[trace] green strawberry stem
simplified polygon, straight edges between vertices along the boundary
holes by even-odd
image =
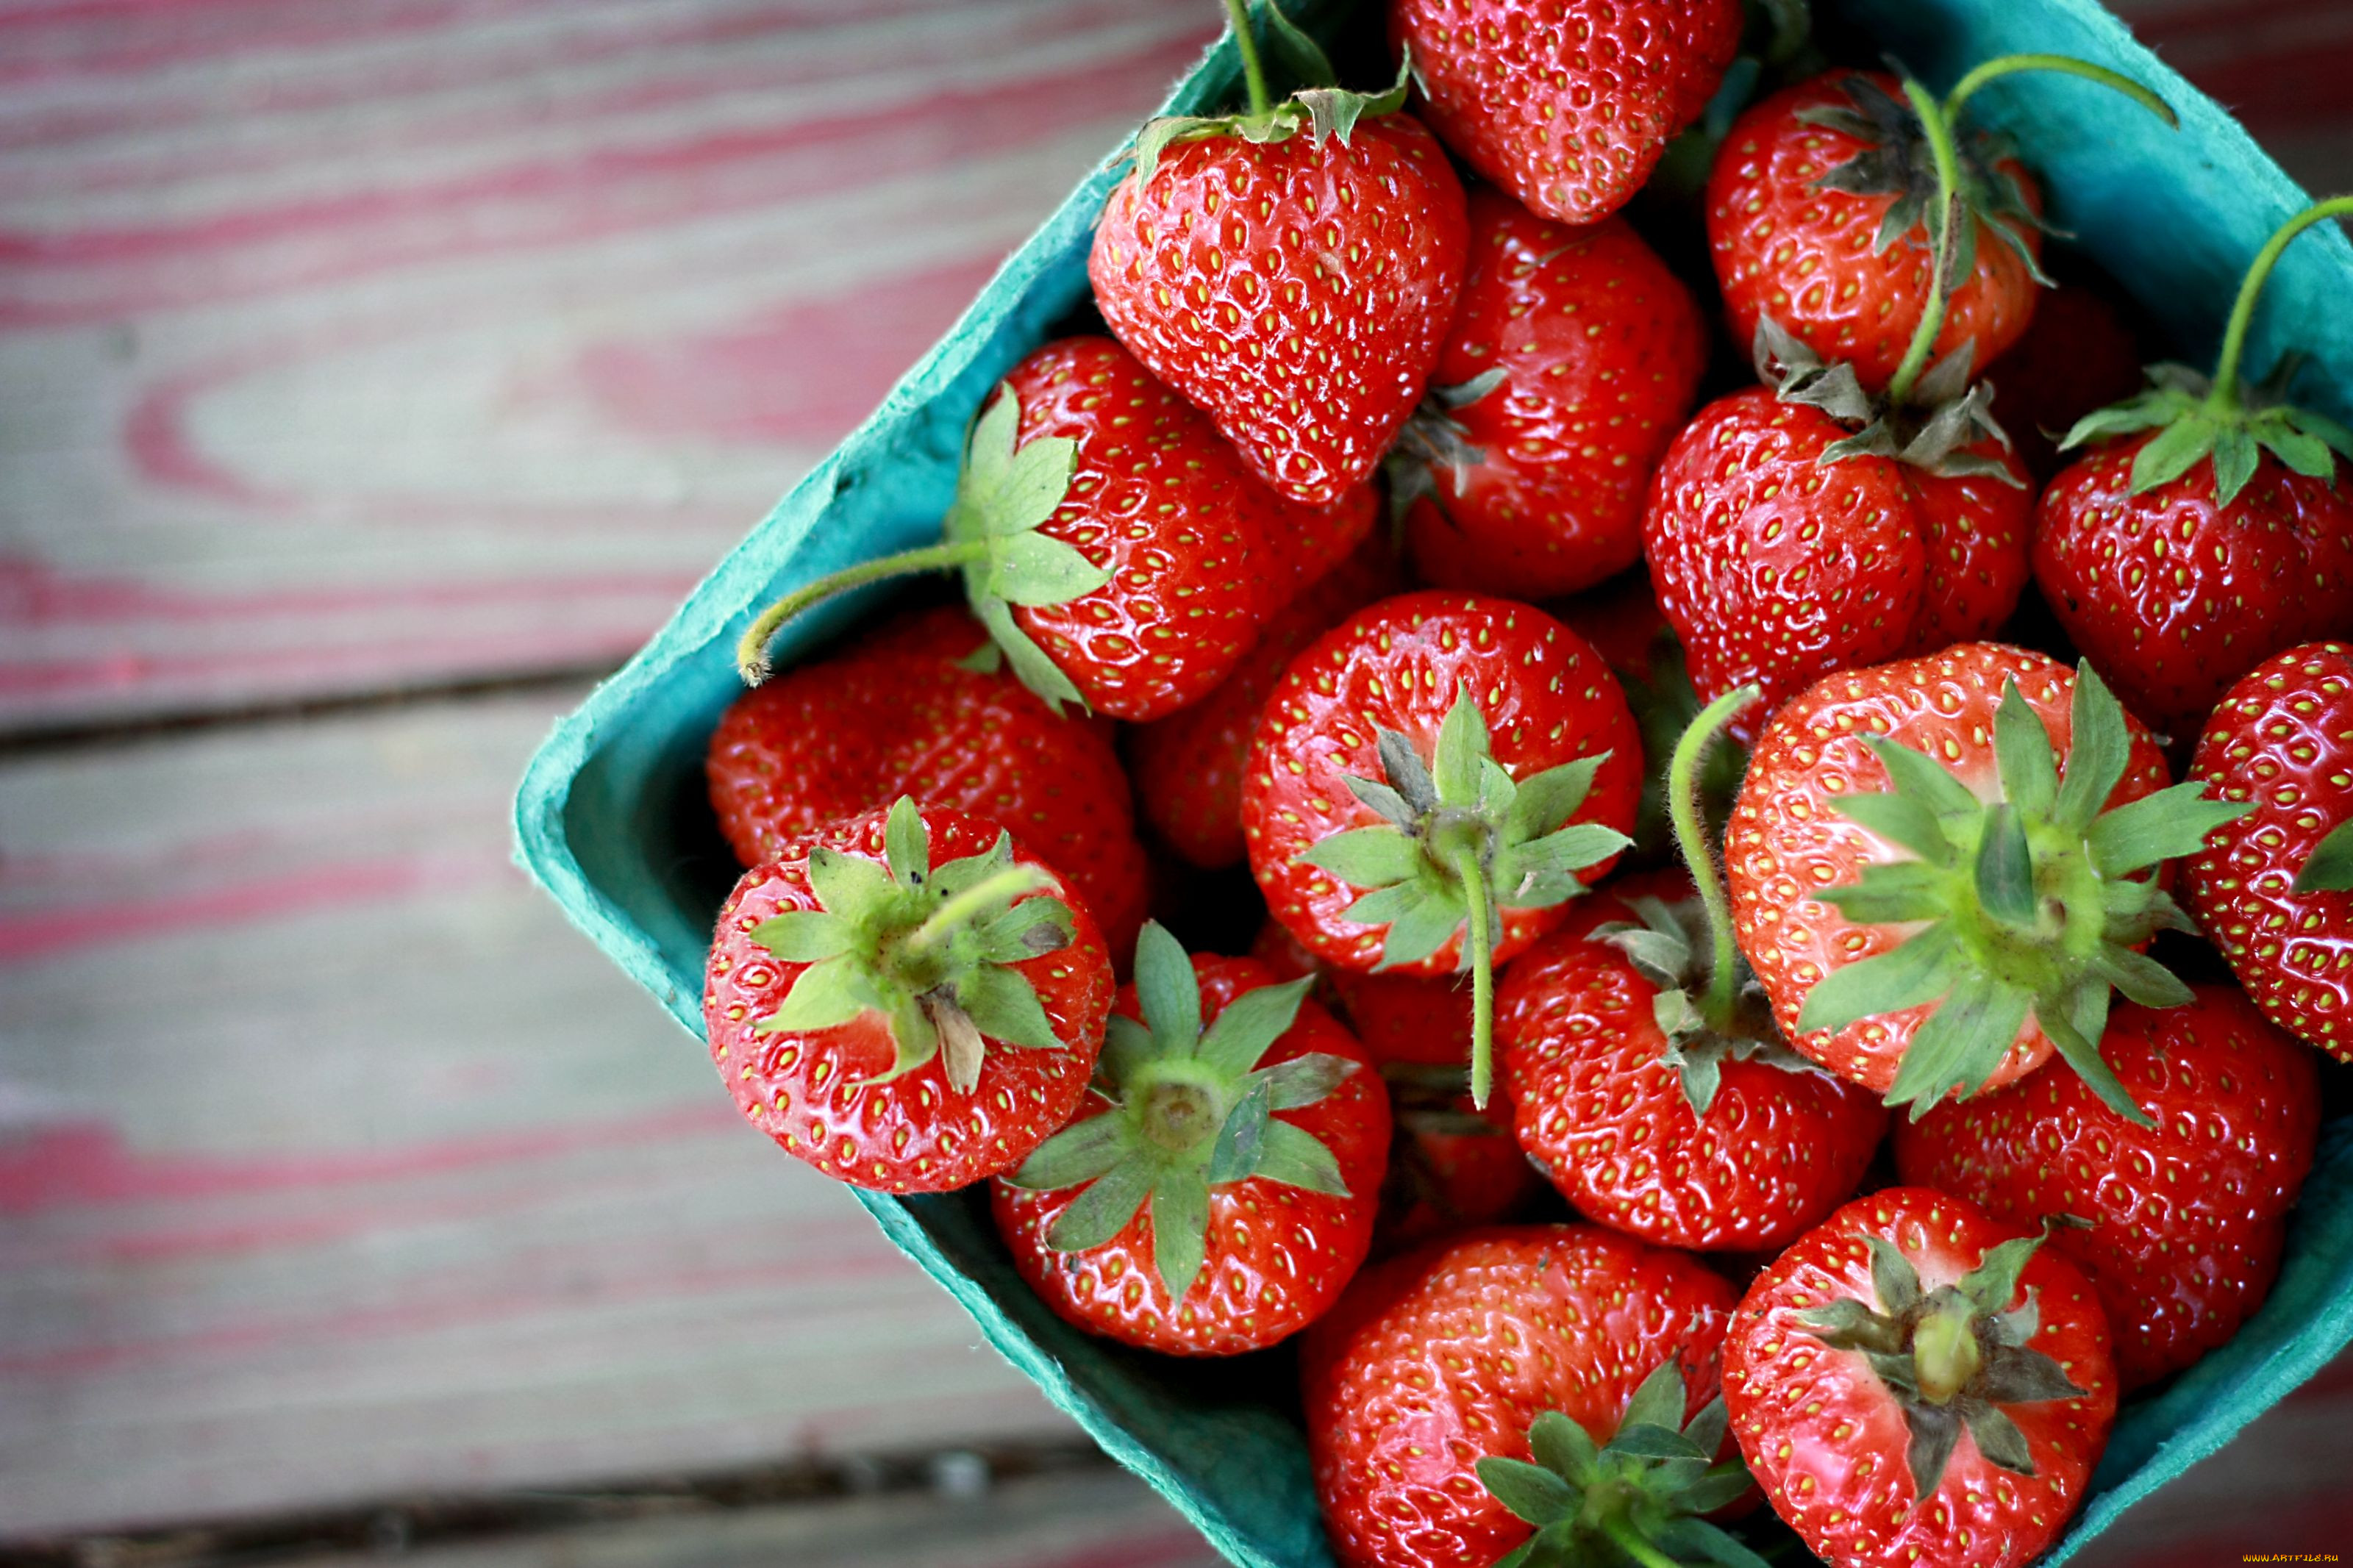
[[[1639,1531],[1621,1517],[1611,1521],[1603,1527],[1603,1532],[1626,1556],[1644,1568],[1683,1568],[1677,1560],[1665,1554],[1642,1537]]]
[[[996,904],[1008,905],[1027,892],[1053,889],[1056,882],[1039,867],[1016,864],[991,874],[946,900],[918,927],[905,937],[902,949],[911,955],[926,954],[969,924],[978,912]]]
[[[2211,387],[2207,399],[2208,406],[2219,412],[2235,411],[2238,405],[2237,387],[2239,365],[2256,302],[2273,268],[2289,243],[2306,229],[2325,220],[2353,215],[2353,196],[2340,196],[2318,202],[2278,228],[2258,253],[2243,279],[2228,321]]]
[[[736,661],[740,676],[748,686],[758,686],[773,673],[767,649],[778,631],[789,622],[832,596],[880,581],[927,572],[954,569],[983,559],[989,549],[985,540],[965,540],[922,547],[860,563],[827,575],[776,600],[755,619],[738,643]]]
[[[1492,1089],[1493,981],[1490,881],[1476,846],[1466,843],[1456,847],[1448,861],[1466,896],[1466,954],[1472,981],[1473,1034],[1470,1084],[1474,1107],[1484,1110]]]
[[[2135,80],[2112,70],[2081,59],[2060,55],[2026,53],[2001,57],[1983,62],[1964,75],[1944,100],[1942,110],[1948,122],[1955,121],[1964,102],[1985,84],[2002,76],[2026,71],[2052,71],[2077,76],[2106,87],[2133,100],[2171,127],[2179,128],[2178,117],[2165,100]]]
[[[1246,0],[1224,0],[1231,31],[1237,44],[1250,100],[1250,116],[1254,121],[1265,121],[1271,116],[1271,103],[1248,14]]]
[[[1761,688],[1752,683],[1719,696],[1695,717],[1676,744],[1670,761],[1666,789],[1674,837],[1705,909],[1711,939],[1712,959],[1707,989],[1700,1002],[1701,1016],[1717,1033],[1730,1033],[1736,1008],[1739,960],[1729,903],[1708,837],[1698,787],[1701,767],[1709,750],[1729,721],[1761,697]]]

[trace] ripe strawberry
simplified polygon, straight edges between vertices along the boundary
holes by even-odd
[[[1967,1203],[1922,1187],[1894,1187],[1852,1202],[1788,1248],[1749,1286],[1724,1346],[1723,1390],[1739,1447],[1774,1508],[1832,1568],[2021,1568],[2055,1538],[2079,1502],[2114,1422],[2117,1386],[2107,1327],[2093,1287],[2065,1257]]]
[[[1493,1563],[1616,1561],[1612,1546],[1641,1561],[1752,1561],[1703,1516],[1736,1500],[1749,1486],[1737,1463],[1712,1465],[1725,1435],[1717,1389],[1717,1351],[1735,1297],[1732,1287],[1695,1260],[1587,1226],[1481,1229],[1368,1270],[1306,1342],[1301,1363],[1310,1458],[1334,1553],[1348,1568],[1465,1568]]]
[[[1743,22],[1736,0],[1394,0],[1388,11],[1392,47],[1409,57],[1432,127],[1470,165],[1537,212],[1565,223],[1590,224],[1619,209],[1642,185],[1672,139],[1701,115],[1738,49]]]
[[[1255,474],[1284,496],[1326,505],[1368,476],[1420,397],[1454,306],[1465,259],[1464,195],[1437,141],[1402,108],[1405,77],[1388,93],[1369,97],[1320,85],[1271,105],[1249,30],[1238,32],[1251,107],[1240,115],[1154,120],[1137,137],[1134,170],[1113,191],[1094,237],[1089,268],[1097,306],[1113,331],[1150,371],[1208,413]],[[1269,6],[1286,50],[1314,79],[1329,83],[1329,65]]]
[[[1087,1331],[1150,1349],[1187,1355],[1231,1355],[1276,1342],[1321,1315],[1338,1297],[1368,1249],[1391,1126],[1388,1101],[1360,1046],[1305,994],[1306,979],[1280,983],[1256,960],[1188,955],[1156,922],[1139,938],[1135,976],[1113,1014],[1096,1090],[1069,1125],[994,1184],[993,1211],[1023,1279],[1061,1316]]]
[[[1765,1250],[1781,1247],[1853,1194],[1879,1143],[1886,1116],[1871,1095],[1814,1066],[1784,1045],[1760,1002],[1745,1006],[1730,986],[1724,1028],[1704,1018],[1708,916],[1688,887],[1680,904],[1635,894],[1630,905],[1605,891],[1584,904],[1567,924],[1513,962],[1498,991],[1496,1029],[1519,1142],[1564,1196],[1588,1217],[1658,1245],[1704,1250]]]
[[[1392,1062],[1381,1066],[1397,1124],[1375,1232],[1377,1247],[1386,1253],[1418,1245],[1437,1237],[1507,1219],[1541,1188],[1541,1181],[1514,1138],[1509,1096],[1500,1085],[1483,1110],[1469,1095],[1467,1064],[1443,1067]]]
[[[2230,963],[2241,984],[2274,1023],[2343,1060],[2353,1061],[2353,644],[2324,641],[2278,653],[2240,679],[2214,711],[2199,743],[2192,773],[2221,799],[2252,803],[2249,814],[2217,829],[2184,868],[2185,900]]]
[[[1634,563],[1641,552],[1641,519],[1650,475],[1688,408],[1707,357],[1705,325],[1688,290],[1622,220],[1574,229],[1538,217],[1501,194],[1481,189],[1470,197],[1471,266],[1428,399],[1408,427],[1389,469],[1394,506],[1403,510],[1416,569],[1432,584],[1534,599],[1582,590]]]
[[[2137,338],[2117,308],[2103,294],[2080,284],[2063,283],[2042,295],[2025,335],[1986,371],[1985,379],[1995,387],[2001,422],[2037,485],[2045,484],[2066,462],[2055,443],[2082,418],[2105,405],[2130,396],[2141,384]]]
[[[2158,927],[2187,922],[2160,888],[2160,864],[2194,850],[2212,827],[2246,809],[2200,799],[2197,784],[2171,786],[2158,745],[2086,668],[2074,675],[2042,655],[1986,643],[1823,679],[1781,708],[1755,747],[1725,844],[1739,940],[1790,1043],[1800,1052],[1919,1114],[1954,1089],[1965,1096],[2022,1077],[2057,1050],[2120,1115],[2140,1117],[2097,1054],[2113,986],[2132,1001],[2160,1007],[2188,1001],[2189,989],[2140,952]]]
[[[2277,231],[2245,275],[2211,382],[2181,364],[2151,366],[2152,389],[2135,400],[2086,416],[2067,435],[2063,447],[2124,436],[2060,474],[2044,492],[2037,520],[2034,574],[2067,635],[2140,713],[2176,734],[2194,729],[2236,678],[2276,651],[2353,627],[2353,489],[2337,480],[2333,448],[2353,457],[2353,431],[2284,401],[2296,356],[2289,356],[2275,384],[2242,395],[2238,363],[2259,294],[2277,255],[2304,229],[2332,216],[2353,215],[2353,196],[2313,206]]]
[[[2126,1392],[2188,1366],[2230,1338],[2267,1296],[2280,1267],[2287,1212],[2313,1163],[2318,1126],[2318,1077],[2313,1054],[2266,1024],[2253,1005],[2230,986],[2198,985],[2193,1002],[2166,1010],[2120,1006],[2110,1020],[2103,1054],[2153,1126],[2135,1125],[2101,1104],[2073,1074],[2046,1071],[1972,1101],[1937,1106],[1917,1123],[1897,1128],[1895,1152],[1903,1181],[1970,1199],[2000,1221],[2024,1226],[2067,1215],[2089,1227],[2056,1229],[2050,1244],[2082,1268],[2097,1289],[2111,1328],[2121,1385]]]
[[[1307,572],[1368,526],[1375,499],[1363,488],[1324,512],[1287,502],[1254,481],[1209,424],[1107,337],[1077,337],[1049,343],[1018,363],[983,409],[968,440],[964,468],[940,543],[848,568],[777,600],[744,635],[738,655],[748,682],[766,678],[765,646],[784,623],[832,595],[883,577],[952,567],[963,571],[967,599],[1018,678],[1053,707],[1069,701],[1138,722],[1166,715],[1208,693],[1243,658],[1266,618],[1288,601]]]
[[[923,804],[987,817],[1014,830],[1065,873],[1118,954],[1130,951],[1145,906],[1145,859],[1134,832],[1127,782],[1108,740],[1083,721],[1058,715],[1003,671],[976,670],[958,661],[988,646],[987,633],[959,607],[942,606],[896,619],[840,654],[797,667],[737,699],[722,716],[709,743],[704,769],[722,831],[745,867],[763,865],[835,819],[883,808],[903,793]]]
[[[1293,657],[1314,638],[1366,604],[1398,591],[1403,581],[1387,541],[1369,540],[1267,622],[1258,643],[1227,679],[1207,695],[1177,713],[1135,729],[1129,737],[1129,755],[1145,816],[1176,851],[1194,865],[1211,868],[1240,862],[1246,853],[1240,825],[1240,801],[1250,747],[1261,711]]]
[[[781,848],[776,859],[744,873],[721,911],[709,960],[702,1011],[713,1060],[744,1115],[786,1149],[826,1173],[864,1188],[902,1193],[949,1191],[1018,1163],[1077,1107],[1101,1047],[1114,984],[1102,936],[1084,909],[1063,901],[1061,879],[994,823],[950,810],[922,809],[903,796],[888,810],[844,819]]]
[[[1660,605],[1683,643],[1693,684],[1703,701],[1753,682],[1765,693],[1760,717],[1817,676],[1987,636],[2009,617],[2027,578],[2028,525],[2033,500],[2022,467],[1986,410],[1987,389],[1964,387],[1966,355],[1950,355],[1917,384],[1925,413],[1865,395],[1848,365],[1825,366],[1768,319],[1754,344],[1760,373],[1781,383],[1778,393],[1752,387],[1711,403],[1675,437],[1657,472],[1643,527],[1644,547]]]
[[[1640,744],[1623,698],[1596,653],[1549,616],[1514,602],[1429,591],[1380,601],[1325,635],[1295,660],[1267,706],[1253,744],[1242,812],[1252,871],[1274,915],[1314,953],[1337,968],[1433,975],[1467,968],[1473,980],[1472,1095],[1483,1106],[1488,1091],[1492,970],[1563,919],[1562,908],[1626,846],[1641,773]]]

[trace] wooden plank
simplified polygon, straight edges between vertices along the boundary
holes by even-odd
[[[573,931],[508,863],[502,805],[522,760],[567,695],[429,706],[311,725],[244,728],[0,764],[0,1529],[20,1534],[311,1507],[427,1490],[505,1488],[1071,1431],[836,1186],[779,1152],[734,1116],[701,1051]]]
[[[605,0],[364,0],[323,8],[275,0],[216,0],[164,7],[92,2],[0,13],[0,730],[615,662],[945,327],[1007,251],[1166,87],[1216,29],[1216,8],[1137,0],[704,0],[655,6]]]

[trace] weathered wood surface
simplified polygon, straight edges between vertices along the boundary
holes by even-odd
[[[94,3],[0,8],[0,729],[616,663],[791,481],[855,423],[962,309],[997,261],[1188,65],[1217,25],[1216,6],[1149,0],[209,0],[159,5]]]

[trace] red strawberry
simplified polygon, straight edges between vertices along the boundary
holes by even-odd
[[[2250,396],[2239,392],[2239,363],[2257,298],[2277,256],[2303,229],[2333,216],[2353,215],[2353,196],[2316,205],[2280,228],[2247,271],[2211,381],[2181,365],[2152,365],[2150,392],[2082,419],[2063,445],[2127,436],[2062,472],[2044,493],[2037,520],[2034,574],[2067,635],[2139,712],[2177,734],[2195,727],[2237,677],[2277,651],[2353,626],[2353,489],[2337,479],[2332,447],[2353,457],[2353,432],[2284,400],[2298,355],[2284,360],[2278,383]]]
[[[1328,633],[1295,660],[1266,708],[1253,747],[1242,812],[1252,871],[1274,915],[1315,955],[1339,968],[1436,976],[1467,967],[1474,983],[1473,1096],[1483,1105],[1489,1082],[1487,1041],[1492,969],[1564,919],[1563,906],[1626,845],[1641,774],[1640,745],[1625,700],[1597,654],[1553,618],[1523,604],[1430,591],[1380,601]]]
[[[1108,741],[1089,723],[1057,715],[1006,673],[976,670],[958,661],[989,646],[987,632],[960,608],[943,606],[897,619],[841,654],[796,668],[736,700],[723,715],[710,741],[705,767],[712,805],[730,845],[746,867],[765,864],[834,819],[881,809],[903,793],[926,805],[983,816],[1018,832],[1066,874],[1117,953],[1128,952],[1144,915],[1146,868],[1134,832],[1126,778]]]
[[[1408,54],[1433,128],[1468,163],[1539,213],[1566,223],[1589,224],[1620,208],[1644,183],[1672,139],[1704,110],[1739,47],[1742,8],[1731,0],[1392,0],[1389,25],[1393,48]]]
[[[2079,1502],[2114,1422],[2117,1388],[2107,1326],[2091,1285],[2066,1258],[1966,1203],[1921,1187],[1895,1187],[1852,1202],[1787,1250],[1749,1286],[1724,1345],[1724,1392],[1739,1447],[1768,1499],[1812,1552],[1834,1568],[2020,1568],[2056,1538]]]
[[[942,543],[845,569],[776,602],[746,633],[738,654],[748,680],[765,679],[765,646],[781,625],[833,594],[887,576],[950,567],[963,571],[968,601],[1016,675],[1049,703],[1074,702],[1133,721],[1161,717],[1208,693],[1242,659],[1267,617],[1289,600],[1304,573],[1369,524],[1372,494],[1360,489],[1324,513],[1288,502],[1256,483],[1208,422],[1107,337],[1078,337],[1052,342],[1027,356],[1005,379],[975,424]]]
[[[2117,308],[2104,295],[2080,284],[2064,283],[2042,294],[2025,335],[1987,370],[1985,379],[1994,385],[2002,425],[2038,485],[2045,483],[2065,464],[2055,442],[2078,421],[2100,407],[2130,396],[2141,384],[2137,338]]]
[[[2185,899],[2205,932],[2221,947],[2241,984],[2274,1023],[2343,1060],[2353,1061],[2353,644],[2325,641],[2278,653],[2240,679],[2214,711],[2199,743],[2192,773],[2223,800],[2252,803],[2249,814],[2217,829],[2184,868]]]
[[[1389,469],[1395,505],[1405,502],[1409,542],[1419,572],[1435,584],[1535,598],[1578,591],[1626,567],[1640,556],[1641,512],[1651,473],[1689,405],[1706,360],[1705,325],[1688,290],[1622,220],[1574,229],[1539,218],[1502,195],[1481,189],[1471,197],[1471,268],[1429,398],[1408,429]]]
[[[1754,682],[1767,698],[1758,717],[1820,675],[1986,636],[2008,618],[2025,583],[2031,496],[2022,467],[1985,410],[1985,388],[1963,389],[1966,356],[1951,356],[1918,384],[1926,415],[1865,397],[1848,366],[1824,366],[1767,321],[1756,344],[1760,371],[1781,374],[1780,394],[1752,387],[1706,405],[1673,441],[1657,472],[1643,528],[1644,547],[1660,605],[1683,641],[1694,686],[1703,701]]]
[[[1514,961],[1498,989],[1496,1029],[1519,1142],[1571,1204],[1588,1217],[1656,1244],[1705,1250],[1761,1250],[1781,1247],[1853,1194],[1878,1145],[1886,1118],[1872,1096],[1790,1052],[1760,1006],[1732,1007],[1723,1030],[1704,1018],[1707,916],[1687,885],[1679,905],[1636,894],[1630,906],[1607,891],[1584,904],[1567,925]]]
[[[1366,604],[1395,592],[1402,581],[1392,552],[1385,541],[1368,541],[1266,623],[1258,644],[1217,689],[1179,712],[1134,731],[1128,739],[1135,784],[1145,817],[1172,847],[1194,865],[1210,868],[1239,862],[1246,854],[1240,825],[1240,799],[1250,742],[1264,702],[1294,656],[1321,634]]]
[[[1322,1314],[1339,1296],[1368,1248],[1391,1125],[1388,1101],[1360,1046],[1305,994],[1307,980],[1279,983],[1255,960],[1187,955],[1166,931],[1151,923],[1139,940],[1134,984],[1124,990],[1111,1023],[1097,1089],[1072,1122],[994,1185],[993,1211],[1023,1279],[1062,1317],[1092,1332],[1169,1353],[1225,1356],[1273,1344]]]
[[[2057,1049],[2114,1109],[2139,1117],[2097,1054],[2112,986],[2146,1005],[2187,1002],[2187,987],[2139,952],[2159,926],[2187,923],[2160,889],[2161,863],[2194,850],[2212,826],[2245,809],[2202,800],[2196,784],[2170,787],[2157,743],[2086,668],[2073,676],[2048,657],[1994,644],[1977,644],[1822,679],[1778,710],[1757,742],[1725,841],[1739,940],[1788,1039],[1801,1053],[1920,1113],[1952,1090],[1966,1095],[2023,1077]]]
[[[1368,1271],[1304,1344],[1303,1375],[1309,1453],[1334,1553],[1346,1568],[1473,1568],[1526,1562],[1532,1536],[1544,1561],[1616,1561],[1611,1545],[1643,1562],[1712,1560],[1730,1539],[1698,1517],[1737,1500],[1749,1483],[1736,1464],[1708,1466],[1724,1446],[1723,1409],[1717,1400],[1717,1351],[1734,1300],[1733,1288],[1695,1260],[1587,1226],[1481,1229]]]
[[[1895,1152],[1903,1180],[1970,1199],[2001,1221],[2024,1226],[2067,1215],[2090,1227],[2054,1230],[2050,1244],[2082,1268],[2096,1287],[2113,1333],[2120,1383],[2126,1392],[2186,1367],[2230,1338],[2267,1296],[2280,1266],[2286,1215],[2313,1162],[2319,1121],[2316,1058],[2267,1024],[2245,998],[2228,986],[2197,986],[2193,1002],[2171,1009],[2118,1007],[2104,1041],[2104,1056],[2153,1126],[2136,1125],[2103,1105],[2072,1073],[2045,1071],[1973,1101],[1938,1106],[1917,1123],[1897,1128]]]
[[[1207,412],[1256,474],[1285,497],[1326,505],[1368,476],[1420,397],[1453,308],[1465,261],[1464,197],[1439,142],[1401,108],[1405,80],[1377,98],[1318,87],[1270,105],[1254,47],[1240,39],[1251,108],[1240,115],[1155,120],[1138,135],[1134,170],[1113,191],[1094,237],[1089,269],[1097,306],[1115,334],[1157,376]],[[1314,46],[1278,21],[1293,59],[1313,55]],[[1309,74],[1329,81],[1329,68],[1313,56]]]
[[[1058,876],[992,822],[901,799],[890,810],[844,819],[781,849],[776,860],[745,872],[720,913],[710,957],[702,1011],[713,1060],[744,1115],[786,1149],[830,1176],[877,1191],[947,1191],[1018,1164],[1078,1107],[1101,1046],[1114,984],[1102,937],[1085,909],[1064,902]]]

